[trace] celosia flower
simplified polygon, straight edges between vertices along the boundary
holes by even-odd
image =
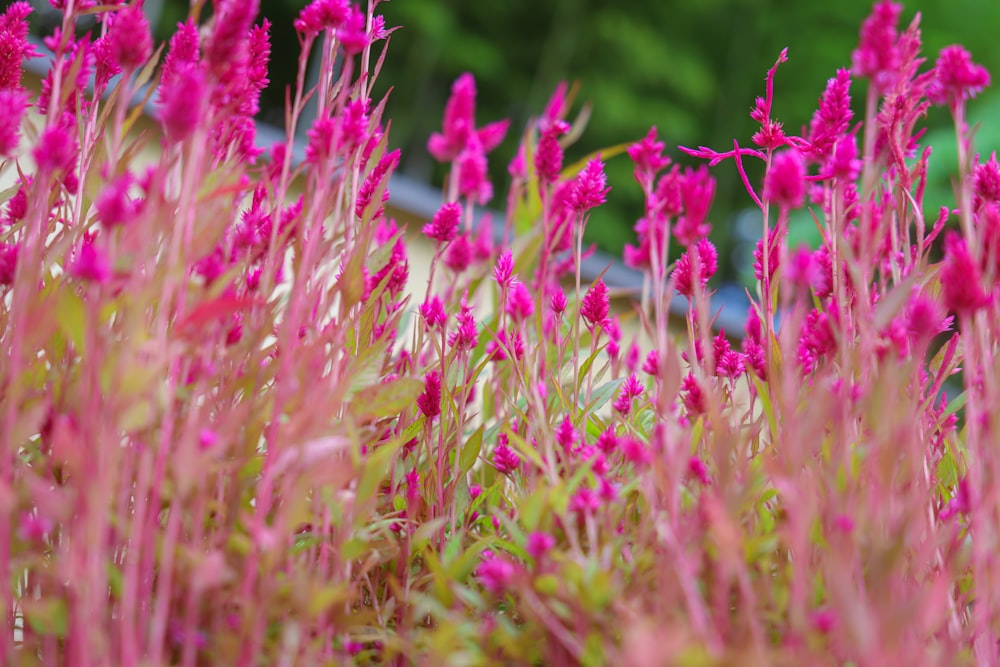
[[[340,27],[347,19],[350,14],[351,6],[348,0],[315,0],[301,10],[298,17],[294,22],[295,29],[307,36],[314,36],[324,30],[334,30]]]
[[[500,474],[509,475],[517,470],[521,462],[520,458],[513,449],[508,446],[508,439],[505,433],[498,436],[498,443],[493,452],[492,462],[495,468]]]
[[[587,487],[583,487],[576,492],[571,499],[569,505],[569,511],[580,516],[590,516],[596,513],[601,507],[601,499],[593,490]]]
[[[547,533],[539,531],[534,531],[527,536],[526,550],[529,555],[537,561],[541,560],[555,545],[556,542],[554,537]]]
[[[493,187],[488,177],[488,165],[486,157],[479,144],[478,138],[469,142],[469,146],[460,153],[456,161],[458,176],[458,190],[460,195],[469,199],[480,205],[486,205],[493,197]]]
[[[640,468],[650,465],[653,459],[651,449],[640,440],[630,437],[625,437],[620,442],[620,448],[626,461],[627,461]]]
[[[657,140],[657,128],[653,126],[642,140],[629,146],[628,154],[634,164],[634,178],[644,189],[651,185],[656,174],[670,164],[671,160],[662,154],[664,150],[664,143]]]
[[[521,282],[514,282],[511,286],[508,296],[506,311],[515,321],[523,322],[530,318],[534,311],[534,298],[525,284]]]
[[[974,206],[977,210],[986,204],[993,204],[1000,203],[1000,165],[997,161],[995,150],[986,163],[979,163],[977,157],[977,163],[974,168],[973,176]]]
[[[574,426],[571,418],[567,414],[561,422],[555,433],[556,440],[564,452],[569,452],[573,450],[580,439],[580,435]]]
[[[68,170],[74,161],[78,150],[76,140],[69,128],[62,124],[48,126],[41,134],[37,141],[33,150],[33,156],[40,172],[55,172]]]
[[[714,245],[707,238],[703,238],[698,243],[687,250],[678,260],[674,269],[675,287],[679,293],[690,298],[694,296],[694,287],[696,278],[703,290],[717,269],[717,262],[718,256]],[[692,275],[696,269],[697,276]],[[697,269],[694,265],[697,261]]]
[[[425,389],[417,398],[416,402],[419,409],[427,419],[431,420],[441,414],[441,383],[439,374],[435,369],[425,375]]]
[[[982,288],[980,270],[971,255],[964,239],[954,231],[949,231],[945,238],[945,258],[940,276],[945,306],[960,315],[968,315],[989,304],[990,297]]]
[[[15,276],[20,247],[19,244],[0,242],[0,286],[13,284]]]
[[[475,127],[475,105],[476,91],[475,80],[471,74],[465,73],[454,82],[449,99],[445,108],[442,133],[433,133],[428,142],[428,152],[441,163],[453,160],[465,149],[473,134],[476,134],[483,154],[489,153],[504,139],[510,121],[499,121],[488,125],[477,131]]]
[[[20,141],[20,128],[22,119],[28,104],[28,96],[24,91],[17,89],[0,89],[0,157],[13,157]]]
[[[516,572],[514,564],[504,557],[493,556],[483,561],[476,569],[476,575],[485,589],[493,594],[498,595],[505,593],[513,582]]]
[[[599,435],[596,444],[599,449],[607,455],[616,450],[619,445],[619,440],[614,431],[613,427],[609,427]]]
[[[203,428],[199,431],[198,440],[199,447],[202,451],[211,449],[217,446],[219,442],[219,436],[217,432],[208,428]]]
[[[525,351],[523,338],[519,332],[515,332],[509,341],[506,330],[499,330],[495,339],[487,345],[486,352],[492,361],[505,361],[508,357],[507,352],[508,350],[513,354],[514,358],[520,360],[523,356]]]
[[[581,301],[580,310],[580,315],[591,330],[600,325],[603,325],[608,315],[610,306],[608,290],[602,278],[593,285],[588,290]]]
[[[642,371],[650,375],[655,377],[659,375],[660,368],[659,367],[659,355],[657,349],[652,349],[647,355],[642,366]]]
[[[133,70],[143,65],[151,56],[153,48],[152,38],[149,25],[141,4],[131,4],[115,12],[109,20],[107,33],[109,54],[114,62],[125,71]]]
[[[763,191],[763,196],[765,200],[784,208],[798,208],[804,203],[806,186],[806,173],[805,162],[801,153],[794,148],[777,152],[773,156],[772,163],[765,176]]]
[[[511,250],[505,250],[499,257],[493,270],[493,277],[501,287],[507,288],[511,284],[513,273],[513,268],[514,264]]]
[[[432,296],[429,300],[420,305],[419,311],[424,320],[428,330],[432,330],[444,325],[446,321],[446,314],[440,298],[436,296]]]
[[[138,212],[138,205],[129,195],[129,189],[133,181],[131,174],[126,173],[114,179],[101,191],[95,202],[98,219],[107,227],[127,224],[133,221]]]
[[[355,208],[355,213],[358,218],[362,218],[376,192],[383,187],[380,204],[372,215],[372,219],[379,219],[384,213],[384,209],[381,205],[388,201],[389,196],[388,188],[384,188],[388,175],[392,173],[398,164],[401,153],[400,149],[395,149],[381,157],[374,169],[367,175],[359,192]]]
[[[621,386],[619,394],[613,404],[613,408],[625,418],[630,414],[633,400],[643,394],[644,388],[633,373],[625,380]]]
[[[563,151],[557,139],[569,131],[570,127],[565,121],[558,120],[543,130],[540,136],[534,159],[536,173],[541,184],[553,183],[558,179],[562,169],[563,157]]]
[[[688,466],[688,472],[702,485],[707,486],[711,484],[711,480],[709,474],[706,464],[697,456],[694,456],[689,459]]]
[[[780,250],[780,246],[778,242],[778,233],[779,229],[776,225],[768,232],[767,275],[769,280],[772,279],[779,266]],[[764,253],[763,249],[764,241],[763,237],[756,242],[754,253],[754,272],[755,278],[759,281],[764,281]]]
[[[575,180],[567,202],[570,208],[579,214],[604,203],[610,188],[606,187],[606,179],[603,163],[598,156],[588,162],[586,166],[579,174]]]
[[[454,239],[461,222],[462,208],[458,202],[450,202],[443,205],[435,214],[431,221],[423,226],[422,233],[439,244],[448,243]]]
[[[797,352],[799,362],[804,373],[811,373],[817,366],[820,357],[834,352],[836,348],[836,342],[828,313],[816,309],[812,309],[803,323]]]
[[[970,53],[960,46],[952,45],[941,50],[934,69],[934,79],[927,92],[929,98],[933,103],[953,105],[974,97],[990,84],[990,75],[985,68],[972,62]]]
[[[472,309],[468,306],[466,297],[463,297],[461,311],[457,319],[457,325],[456,329],[449,337],[449,344],[459,351],[474,349],[478,343],[478,330]]]
[[[850,107],[851,100],[850,93],[851,76],[849,70],[841,69],[834,78],[829,79],[825,90],[819,101],[819,105],[811,120],[808,141],[808,155],[811,160],[822,163],[830,153],[837,140],[842,137],[849,128],[853,113]]]
[[[447,267],[456,273],[460,273],[468,268],[472,261],[472,247],[467,234],[461,234],[453,239],[444,258],[444,262]]]
[[[705,398],[701,387],[693,374],[688,374],[683,380],[681,385],[682,399],[685,406],[689,413],[697,415],[703,414],[706,410]]]
[[[11,3],[0,17],[0,90],[16,90],[20,88],[22,72],[22,64],[24,60],[38,55],[28,40],[29,27],[27,17],[32,11],[31,5],[23,0],[19,0]]]
[[[550,308],[555,315],[561,317],[568,305],[565,293],[561,289],[556,288],[552,295],[550,302]]]
[[[68,273],[75,278],[99,284],[107,283],[111,276],[111,266],[103,250],[99,249],[93,240],[88,239],[78,246],[75,252],[74,257],[69,266]]]
[[[679,243],[685,246],[689,246],[700,238],[707,236],[711,230],[711,226],[707,222],[707,217],[713,201],[715,192],[715,180],[709,173],[706,167],[702,166],[697,169],[686,169],[683,174],[675,179],[675,184],[678,189],[683,208],[683,216],[678,219],[673,231]]]
[[[882,0],[874,5],[871,15],[865,19],[861,27],[859,47],[852,53],[853,72],[860,76],[870,77],[878,89],[883,91],[888,89],[900,64],[900,54],[897,42],[898,38],[897,26],[902,10],[902,5],[888,0]]]

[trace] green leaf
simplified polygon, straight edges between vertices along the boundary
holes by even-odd
[[[361,421],[372,418],[394,417],[407,408],[413,405],[416,399],[423,390],[423,383],[415,378],[402,378],[386,384],[380,383],[362,390],[355,395],[351,404],[357,418]]]
[[[79,353],[85,353],[84,345],[87,316],[84,302],[74,290],[68,288],[61,290],[58,299],[56,317],[58,325],[61,331],[73,344]]]
[[[68,607],[66,601],[60,598],[49,598],[42,600],[28,600],[23,602],[24,614],[27,622],[33,631],[40,635],[61,638],[66,636],[68,625]]]
[[[484,431],[484,425],[481,425],[468,439],[462,449],[459,462],[460,466],[460,470],[463,475],[469,471],[475,464],[479,456],[482,446]]]

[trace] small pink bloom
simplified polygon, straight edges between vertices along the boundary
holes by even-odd
[[[599,156],[590,160],[574,181],[573,187],[569,195],[568,205],[579,214],[604,203],[608,192],[610,188],[606,187],[606,176],[604,172],[604,165]]]
[[[0,242],[0,286],[13,284],[15,276],[20,246],[12,243]]]
[[[606,454],[609,454],[617,449],[620,442],[614,431],[614,429],[609,427],[599,435],[596,444],[599,449]]]
[[[560,289],[556,288],[551,298],[550,306],[552,311],[555,315],[560,316],[564,313],[568,304],[566,294]]]
[[[787,149],[775,153],[770,167],[765,176],[763,194],[765,200],[785,208],[798,208],[804,203],[806,187],[806,172],[805,163],[802,155],[797,149]]]
[[[458,234],[452,241],[444,258],[444,262],[447,267],[456,273],[460,273],[466,270],[472,262],[472,255],[473,249],[468,237],[466,234]]]
[[[945,257],[940,277],[943,290],[943,299],[947,308],[962,315],[970,314],[990,303],[990,296],[982,289],[980,272],[969,251],[964,239],[954,231],[949,231],[945,238]]]
[[[664,143],[657,140],[657,130],[654,125],[642,140],[628,147],[628,154],[634,164],[634,177],[639,184],[647,187],[651,184],[655,175],[670,164],[670,159],[663,155]]]
[[[77,146],[76,141],[70,129],[63,124],[48,126],[41,134],[37,141],[33,150],[33,155],[40,171],[47,172],[65,171],[71,168],[77,154]]]
[[[891,82],[896,71],[900,64],[900,53],[897,43],[898,37],[897,26],[902,10],[902,5],[888,0],[882,0],[874,5],[872,13],[862,24],[860,35],[860,44],[852,54],[853,72],[858,75],[871,78],[880,90],[886,90]]]
[[[535,531],[528,535],[527,541],[526,550],[529,555],[537,561],[541,560],[555,545],[555,538],[551,535],[547,533],[539,531]]]
[[[509,475],[516,471],[519,467],[521,462],[520,458],[513,449],[508,446],[508,437],[504,434],[498,435],[498,443],[493,452],[492,462],[495,468],[500,474]]]
[[[211,449],[218,445],[219,441],[219,435],[213,430],[208,428],[204,428],[199,431],[198,443],[201,450],[207,450]]]
[[[572,450],[580,440],[580,436],[573,424],[571,419],[568,415],[564,417],[556,431],[556,440],[564,452],[568,452]]]
[[[149,25],[144,12],[141,3],[129,5],[113,14],[109,20],[107,36],[110,57],[124,70],[134,70],[141,66],[150,58],[153,48],[152,38]]]
[[[621,440],[621,450],[626,460],[638,467],[644,467],[652,463],[652,452],[642,441],[629,437]]]
[[[553,183],[558,180],[562,168],[563,158],[563,150],[558,141],[559,137],[567,133],[571,127],[564,121],[559,120],[554,122],[547,128],[543,130],[540,136],[534,159],[536,172],[541,183],[544,184]]]
[[[422,233],[439,244],[448,243],[454,239],[461,221],[462,213],[462,206],[456,202],[450,202],[443,205],[435,214],[431,221],[423,226]]]
[[[0,157],[12,157],[20,142],[20,128],[22,119],[28,104],[28,96],[23,90],[15,89],[0,89]]]
[[[695,245],[690,248],[679,258],[674,269],[675,285],[676,290],[681,294],[688,297],[693,297],[696,278],[702,289],[706,287],[708,282],[717,269],[717,252],[714,245],[707,238],[703,238]],[[697,276],[692,274],[697,270]],[[694,266],[697,261],[697,268]]]
[[[576,492],[571,499],[569,505],[569,510],[573,513],[582,516],[589,516],[595,514],[601,507],[601,499],[593,490],[587,487],[583,487]]]
[[[941,50],[934,69],[935,78],[928,90],[928,97],[934,104],[952,104],[972,98],[990,84],[990,73],[981,65],[974,64],[968,51],[957,45],[952,45]]]
[[[702,166],[697,169],[686,169],[683,174],[668,180],[661,179],[661,183],[666,183],[677,188],[683,208],[683,216],[678,219],[673,231],[675,236],[682,245],[689,246],[699,239],[708,235],[711,230],[707,217],[714,199],[716,183],[706,167]],[[658,196],[663,198],[664,203],[668,202],[670,194],[661,193],[658,186]],[[664,210],[665,214],[669,215],[669,210]]]
[[[506,312],[517,321],[522,322],[530,318],[534,311],[534,298],[525,284],[521,282],[516,282],[511,285],[508,297]]]
[[[476,569],[476,575],[480,582],[487,591],[496,595],[501,595],[507,591],[513,582],[516,574],[516,569],[513,563],[504,557],[494,556],[483,561]]]
[[[707,486],[711,484],[711,479],[706,465],[698,456],[694,456],[689,459],[688,466],[688,472],[702,485]]]
[[[580,315],[591,330],[598,326],[603,324],[608,315],[610,306],[608,290],[602,278],[596,282],[586,293],[581,301],[580,310]]]
[[[493,270],[493,277],[501,287],[507,287],[511,284],[514,264],[511,250],[506,250],[499,257]]]
[[[340,27],[347,19],[350,13],[351,7],[348,0],[314,0],[301,11],[298,17],[293,23],[296,30],[308,36],[314,36],[324,30],[334,30]]]
[[[419,311],[424,320],[428,330],[432,330],[444,325],[446,321],[446,314],[441,300],[436,296],[433,296],[419,307]]]
[[[431,371],[425,375],[425,390],[418,397],[416,401],[419,409],[427,419],[431,420],[441,414],[441,384],[440,377],[437,371]]]
[[[86,240],[77,247],[74,258],[70,264],[69,269],[70,275],[82,280],[103,284],[109,282],[111,275],[111,269],[110,264],[103,250],[99,249],[93,240]]]

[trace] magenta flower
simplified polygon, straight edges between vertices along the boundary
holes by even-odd
[[[467,234],[458,234],[452,241],[444,258],[444,262],[447,267],[456,273],[460,273],[466,270],[472,262],[473,258],[473,248]]]
[[[850,94],[851,76],[849,70],[842,69],[837,71],[837,76],[828,80],[826,88],[819,101],[819,107],[813,116],[810,124],[808,142],[808,155],[811,160],[823,162],[830,153],[834,144],[849,128],[853,113],[850,107],[851,99]]]
[[[388,177],[395,169],[399,162],[401,153],[400,149],[395,149],[381,157],[375,167],[366,177],[359,192],[355,208],[355,213],[358,218],[362,218],[376,192],[381,188],[382,192],[380,204],[387,202],[389,197],[388,188],[384,187]],[[372,215],[372,219],[379,219],[384,213],[384,208],[380,205],[375,211]]]
[[[515,359],[522,359],[525,351],[524,342],[520,332],[515,332],[509,341],[507,331],[501,329],[497,334],[496,339],[488,343],[486,350],[487,355],[491,357],[492,361],[504,361],[508,359],[507,351],[509,350],[513,355]]]
[[[23,0],[19,0],[10,4],[4,13],[0,17],[0,90],[16,90],[20,88],[22,72],[22,64],[25,59],[34,57],[38,55],[27,38],[29,29],[27,18],[32,11],[31,5]]]
[[[111,276],[111,267],[104,251],[98,248],[93,240],[88,239],[78,246],[74,254],[74,258],[69,265],[68,273],[72,276],[81,280],[101,284],[107,283]]]
[[[717,269],[717,262],[718,256],[715,246],[707,238],[703,238],[695,245],[688,249],[678,260],[674,269],[675,287],[680,294],[693,298],[696,278],[703,290]],[[697,258],[697,269],[695,267],[695,258]],[[692,274],[697,270],[697,276]]]
[[[511,283],[513,274],[513,268],[514,264],[511,250],[505,250],[499,257],[493,270],[493,276],[497,283],[502,287],[509,287]]]
[[[15,276],[20,247],[18,244],[0,242],[0,286],[13,284]]]
[[[632,406],[632,401],[643,393],[644,388],[633,373],[623,383],[620,389],[619,394],[613,404],[613,408],[625,418],[630,414]]]
[[[448,243],[454,239],[460,224],[462,215],[462,206],[457,202],[450,202],[443,205],[435,214],[431,221],[423,226],[422,231],[424,235],[440,244]]]
[[[561,316],[565,311],[568,305],[565,293],[560,289],[556,288],[550,300],[550,307],[553,313],[557,316]]]
[[[438,372],[435,370],[425,374],[425,389],[418,397],[416,401],[419,409],[429,421],[441,414],[441,381]]]
[[[442,133],[433,133],[428,142],[428,152],[439,162],[453,161],[468,145],[473,135],[478,139],[482,153],[487,154],[503,140],[509,125],[507,120],[495,122],[477,131],[475,124],[475,109],[476,87],[472,74],[464,73],[453,84],[450,97],[445,108]]]
[[[575,180],[567,202],[570,208],[579,214],[604,203],[610,188],[606,187],[606,177],[603,163],[599,157],[590,160]]]
[[[580,438],[579,433],[573,425],[571,418],[567,415],[564,418],[557,429],[555,434],[557,442],[564,451],[568,452],[573,450]]]
[[[461,311],[457,318],[457,326],[455,331],[451,333],[448,340],[450,345],[459,351],[474,349],[478,343],[478,331],[475,319],[472,310],[467,304],[463,296]]]
[[[593,330],[596,326],[603,325],[608,315],[610,306],[608,290],[606,285],[602,279],[597,281],[586,293],[581,301],[580,310],[580,315],[587,325],[589,329]]]
[[[129,189],[133,181],[131,174],[127,173],[114,179],[101,191],[95,202],[97,216],[103,224],[108,227],[127,224],[134,220],[138,212],[138,204],[129,195]]]
[[[562,169],[563,157],[563,150],[559,143],[559,138],[570,130],[569,124],[559,119],[544,129],[541,133],[534,158],[535,170],[541,184],[553,183],[558,180]]]
[[[571,499],[569,505],[569,511],[580,516],[591,516],[597,512],[601,507],[601,500],[597,493],[587,487],[583,487],[576,492]]]
[[[456,161],[458,176],[458,189],[460,195],[469,199],[480,205],[486,205],[493,197],[493,187],[488,177],[488,163],[477,139],[470,142],[469,146],[460,153]]]
[[[763,191],[763,199],[784,208],[798,208],[804,203],[806,187],[806,171],[804,158],[797,149],[788,149],[775,153],[770,167],[765,176]]]
[[[643,363],[641,370],[647,374],[655,377],[659,375],[660,368],[659,363],[659,355],[657,349],[652,349],[647,355]]]
[[[711,484],[711,481],[708,469],[705,463],[697,456],[694,456],[689,459],[688,466],[688,473],[696,479],[702,485],[707,486]]]
[[[995,204],[1000,203],[1000,165],[997,161],[995,150],[986,163],[978,163],[978,158],[974,170],[973,178],[975,205],[977,210],[986,204]]]
[[[547,533],[539,531],[533,531],[527,538],[526,550],[529,555],[537,561],[541,560],[555,545],[556,542],[554,537]]]
[[[634,164],[634,179],[645,188],[651,185],[656,174],[671,163],[671,159],[663,155],[664,143],[657,140],[657,128],[653,126],[642,140],[628,147],[628,154]]]
[[[515,451],[508,446],[508,439],[505,433],[498,436],[498,443],[493,452],[492,462],[495,468],[500,474],[509,475],[516,471],[519,468],[521,461]]]
[[[534,311],[534,298],[525,284],[521,282],[514,282],[511,286],[508,296],[506,311],[516,321],[523,322],[530,318]]]
[[[980,270],[970,253],[964,239],[954,231],[949,231],[945,238],[945,257],[940,277],[943,293],[943,300],[946,307],[960,315],[968,315],[985,306],[990,302],[990,297],[982,288]]]
[[[28,96],[24,91],[17,89],[0,89],[0,156],[7,157],[12,157],[20,142],[20,128],[22,119],[28,104]]]
[[[865,19],[861,27],[859,47],[852,53],[853,72],[857,75],[871,78],[874,84],[883,91],[888,88],[900,63],[900,53],[897,43],[898,37],[897,26],[902,10],[902,5],[886,0],[882,0],[874,5],[871,15]]]
[[[33,150],[33,156],[40,172],[53,172],[69,170],[76,158],[78,148],[76,140],[70,129],[63,124],[48,126],[41,134],[37,141]]]
[[[347,19],[350,14],[351,6],[348,0],[315,0],[300,11],[298,18],[294,22],[295,29],[307,36],[314,36],[325,30],[334,30],[340,27]]]
[[[664,210],[667,215],[670,209],[677,206],[677,202],[671,203],[669,198],[675,196],[671,188],[676,188],[683,208],[683,216],[678,219],[673,231],[679,243],[686,247],[710,233],[711,227],[707,220],[708,213],[713,203],[716,183],[706,167],[702,166],[697,169],[686,169],[683,174],[669,179],[670,191],[661,194],[658,186],[658,196],[664,204]]]
[[[613,427],[609,427],[599,435],[596,444],[599,449],[606,454],[609,454],[617,449],[620,441],[614,431]]]
[[[516,569],[513,563],[504,557],[493,556],[483,561],[476,569],[476,575],[480,582],[487,591],[496,595],[501,595],[506,592],[514,581]]]
[[[429,300],[420,305],[419,311],[424,320],[428,330],[432,330],[444,325],[446,321],[446,314],[440,298],[436,296],[432,296]]]
[[[153,48],[152,37],[149,25],[141,4],[132,4],[114,13],[109,20],[107,36],[108,40],[108,50],[111,58],[118,66],[127,71],[136,69],[144,64],[150,58]]]
[[[981,65],[974,64],[968,51],[957,45],[952,45],[941,50],[934,69],[934,80],[928,89],[928,97],[933,103],[953,105],[974,97],[991,83],[989,72]]]
[[[683,380],[681,386],[682,396],[682,400],[689,413],[696,415],[703,414],[707,408],[703,391],[697,380],[693,374],[688,374]]]

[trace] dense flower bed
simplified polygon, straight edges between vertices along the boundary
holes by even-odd
[[[421,230],[435,248],[428,282],[409,300],[407,237],[386,212],[388,181],[401,155],[387,149],[388,121],[371,93],[391,30],[377,14],[341,0],[314,0],[295,21],[304,53],[288,104],[287,141],[262,154],[255,148],[253,118],[268,75],[269,27],[255,0],[217,0],[210,22],[197,2],[159,58],[139,3],[101,7],[91,0],[52,1],[66,13],[62,29],[45,41],[56,57],[38,95],[22,87],[29,3],[13,2],[0,20],[0,170],[17,184],[0,195],[0,563],[1,663],[15,665],[487,664],[564,665],[997,664],[1000,633],[998,434],[991,408],[1000,403],[997,361],[1000,254],[1000,164],[975,153],[965,105],[990,79],[960,46],[947,47],[926,67],[916,21],[900,31],[901,6],[882,0],[864,22],[851,66],[829,79],[810,125],[793,135],[777,119],[780,56],[751,112],[760,131],[723,149],[682,149],[706,165],[683,169],[668,158],[658,132],[570,163],[571,145],[584,126],[564,85],[521,136],[501,225],[473,224],[474,207],[496,200],[486,160],[511,129],[505,121],[477,121],[473,75],[459,77],[428,151],[451,169],[440,210]],[[624,260],[647,275],[631,315],[641,334],[628,338],[603,280],[581,285],[582,236],[590,212],[608,198],[603,160],[630,158],[647,206]],[[739,343],[714,330],[711,281],[719,259],[709,236],[714,169],[736,168],[763,219],[748,317]],[[920,145],[922,117],[931,104],[945,105],[954,118],[958,148],[954,208],[926,212],[921,205],[930,150]],[[808,206],[824,240],[818,249],[787,247],[789,214]],[[131,97],[152,81],[162,137],[138,134]],[[307,101],[317,106],[302,164],[293,161],[292,139]],[[74,38],[73,25],[84,11],[101,16],[100,38]],[[306,90],[307,53],[322,49],[320,84]],[[134,158],[146,141],[161,142],[156,163],[140,168]],[[763,183],[750,182],[742,165],[752,159],[767,165]],[[666,307],[676,293],[690,304],[682,323]],[[946,397],[944,382],[961,372],[962,393]],[[685,248],[678,262],[669,262],[671,243]]]

